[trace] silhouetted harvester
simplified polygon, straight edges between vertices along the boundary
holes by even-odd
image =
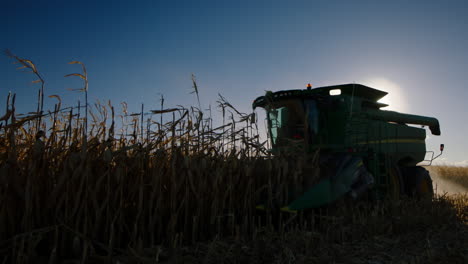
[[[388,93],[359,84],[346,84],[312,89],[310,85],[304,90],[289,90],[274,92],[267,92],[265,96],[258,97],[253,103],[253,108],[260,107],[266,110],[268,134],[271,142],[271,151],[275,156],[289,153],[306,160],[303,170],[305,180],[300,188],[290,187],[287,204],[278,205],[284,211],[295,211],[310,208],[315,208],[330,204],[342,198],[350,197],[354,199],[365,195],[374,199],[404,195],[420,197],[433,195],[432,181],[427,170],[417,164],[424,161],[427,153],[425,144],[426,129],[409,125],[428,126],[433,135],[440,135],[440,127],[437,118],[402,113],[379,109],[388,105],[377,102]],[[313,172],[320,175],[312,180],[306,172]],[[429,162],[438,157],[434,157],[434,151]],[[264,208],[266,204],[261,204],[257,208]],[[440,150],[442,155],[443,143]]]

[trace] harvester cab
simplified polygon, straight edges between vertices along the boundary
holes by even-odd
[[[314,163],[310,162],[308,166],[317,166],[320,174],[316,181],[311,181],[298,193],[291,194],[291,199],[282,208],[286,211],[294,211],[328,205],[341,198],[349,196],[355,198],[371,191],[374,197],[397,196],[404,194],[411,196],[432,195],[432,182],[428,173],[423,167],[416,166],[426,157],[426,129],[412,125],[428,126],[433,135],[440,135],[440,127],[437,118],[402,113],[379,109],[388,105],[377,102],[388,93],[359,84],[345,84],[312,89],[310,85],[304,90],[289,90],[274,92],[269,92],[253,101],[253,108],[260,107],[266,110],[267,127],[272,153],[276,155],[287,155],[311,159],[318,156]]]

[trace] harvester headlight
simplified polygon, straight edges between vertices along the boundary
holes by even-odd
[[[341,89],[334,89],[329,91],[329,95],[333,96],[340,95],[341,95]]]

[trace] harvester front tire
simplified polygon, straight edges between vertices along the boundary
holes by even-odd
[[[406,168],[405,175],[405,180],[407,188],[406,189],[407,194],[411,197],[414,197],[420,199],[432,198],[434,194],[432,180],[430,176],[428,171],[422,167],[416,166],[417,167]]]

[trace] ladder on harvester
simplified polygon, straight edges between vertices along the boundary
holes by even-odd
[[[371,142],[374,143],[375,139],[370,138],[369,135],[370,123],[363,118],[359,118],[358,113],[357,115],[351,117],[347,124],[345,137],[347,137],[347,141],[346,144],[350,146],[355,146],[354,151],[362,153],[368,152],[369,157],[367,166],[375,181],[375,187],[381,190],[386,189],[388,182],[389,176],[390,161],[386,158],[384,154],[378,154],[383,152],[381,150],[382,145],[378,144],[371,148],[369,146]]]

